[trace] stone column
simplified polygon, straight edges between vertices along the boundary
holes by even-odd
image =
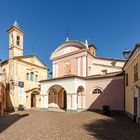
[[[77,111],[77,94],[75,93],[68,93],[67,96],[67,110],[70,111]]]
[[[48,109],[48,95],[46,94],[42,94],[41,97],[41,102],[40,107],[46,109]]]
[[[55,63],[53,63],[53,78],[55,78]]]
[[[77,94],[75,93],[73,93],[72,98],[72,109],[73,111],[77,111]]]
[[[81,76],[81,60],[80,62],[81,57],[79,57],[77,58],[78,68],[78,76]]]
[[[85,94],[82,94],[82,101],[83,105],[82,103],[82,109],[84,109],[85,111],[86,107],[86,98]]]
[[[86,63],[86,55],[82,57],[82,76],[85,77],[86,77],[86,72],[87,68]]]
[[[72,95],[71,95],[67,93],[67,109],[68,111],[71,110],[72,106]]]

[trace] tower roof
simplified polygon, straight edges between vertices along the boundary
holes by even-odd
[[[13,24],[13,26],[19,29],[20,29],[20,28],[16,20],[15,20]]]
[[[19,26],[19,25],[16,20],[15,20],[13,24],[7,31],[8,32],[12,31],[14,29],[21,32],[23,35],[24,33]]]

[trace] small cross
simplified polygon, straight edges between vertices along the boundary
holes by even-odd
[[[66,41],[69,41],[69,32],[70,31],[66,30]]]
[[[32,55],[34,55],[35,50],[33,46],[32,51]]]

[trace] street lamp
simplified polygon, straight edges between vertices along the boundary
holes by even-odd
[[[125,57],[127,60],[131,51],[126,48],[123,52],[124,57]]]

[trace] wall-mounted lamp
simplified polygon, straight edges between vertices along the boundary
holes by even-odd
[[[127,60],[129,56],[131,51],[127,49],[126,48],[123,52],[124,57],[125,57]]]

